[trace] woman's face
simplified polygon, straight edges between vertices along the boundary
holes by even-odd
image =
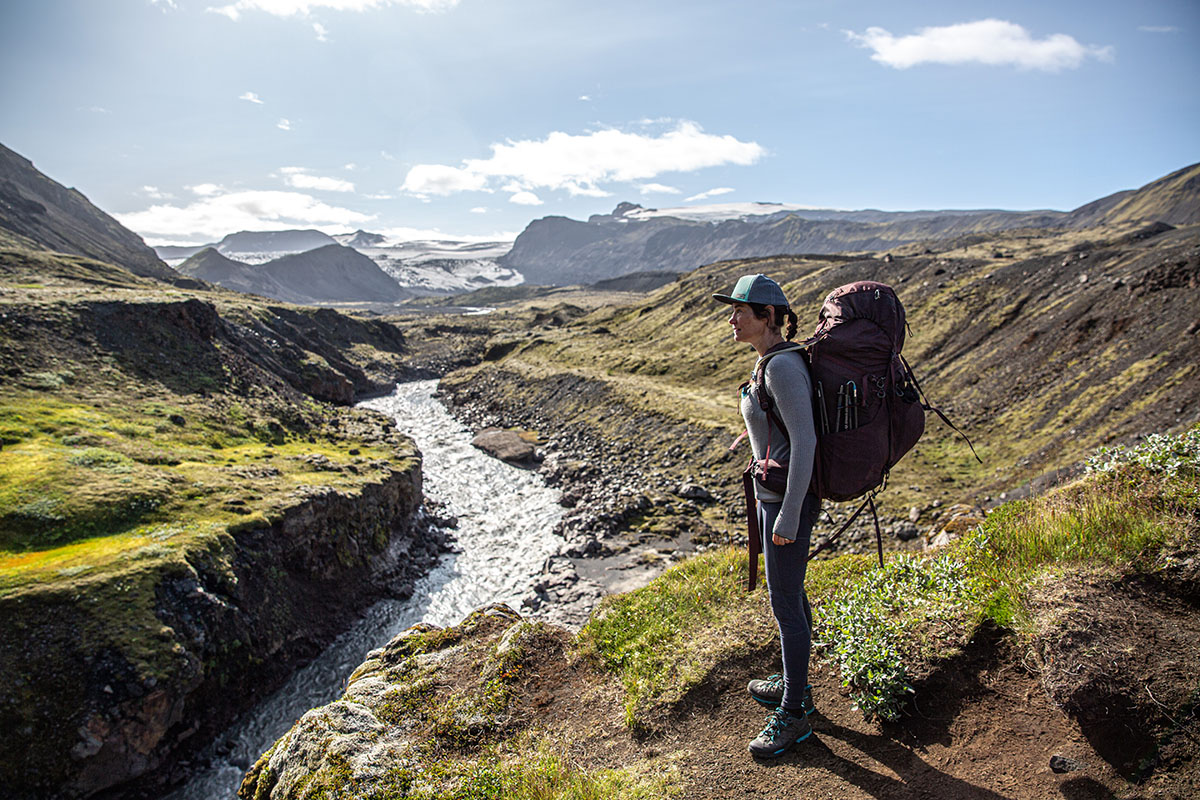
[[[768,318],[764,319],[758,318],[747,304],[741,303],[734,303],[728,321],[732,328],[735,341],[753,345],[760,340],[768,330],[768,321],[773,311],[768,311]],[[773,309],[769,305],[767,309]]]

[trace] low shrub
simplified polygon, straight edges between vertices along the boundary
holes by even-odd
[[[1110,473],[1129,465],[1136,465],[1150,472],[1161,472],[1170,477],[1200,474],[1200,424],[1181,434],[1151,434],[1142,443],[1132,447],[1120,446],[1099,448],[1088,460],[1085,468],[1088,473]]]
[[[963,562],[950,558],[934,558],[901,555],[862,575],[858,583],[820,603],[814,611],[816,644],[841,671],[843,683],[850,691],[851,697],[865,715],[891,719],[898,717],[912,689],[910,682],[915,668],[928,661],[930,648],[939,654],[957,645],[961,630],[972,628],[978,613],[978,593]]]

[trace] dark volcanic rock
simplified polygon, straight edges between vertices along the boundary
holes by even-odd
[[[317,301],[338,302],[372,301],[377,302],[394,302],[412,296],[372,260],[350,248],[334,244],[305,252],[283,257],[264,265],[264,271],[280,284],[297,293]]]
[[[288,290],[262,271],[257,268],[227,257],[214,248],[208,247],[195,254],[177,266],[176,270],[181,274],[220,285],[232,290],[282,299],[290,295]]]
[[[223,254],[250,253],[298,253],[336,244],[336,240],[323,232],[309,229],[305,230],[261,231],[242,231],[225,236],[215,247]]]

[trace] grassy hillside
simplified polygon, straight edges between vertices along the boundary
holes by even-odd
[[[1193,164],[1161,178],[1133,192],[1125,193],[1104,215],[1101,221],[1111,224],[1154,220],[1176,225],[1200,225],[1200,204],[1197,200],[1200,187],[1200,164]]]

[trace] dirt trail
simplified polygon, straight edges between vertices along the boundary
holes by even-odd
[[[695,752],[682,768],[689,787],[686,797],[695,799],[766,796],[820,798],[962,798],[966,800],[999,800],[1003,798],[1106,798],[1118,779],[1110,767],[1097,759],[1076,726],[1049,702],[1036,679],[1012,664],[994,659],[994,648],[980,646],[956,672],[933,678],[918,704],[925,716],[912,716],[884,727],[868,723],[841,693],[832,669],[820,669],[811,676],[819,711],[813,717],[814,736],[775,762],[755,761],[745,751],[746,744],[764,722],[765,712],[735,687],[721,694],[714,709],[693,716],[680,731],[677,745]],[[1053,774],[1048,763],[1057,754],[1082,762],[1085,769],[1062,775]]]
[[[715,681],[709,694],[682,717],[669,733],[637,742],[613,720],[619,719],[620,693],[615,686],[559,686],[570,695],[589,697],[552,727],[575,731],[573,758],[590,768],[615,768],[645,757],[676,765],[683,777],[685,800],[726,800],[746,797],[896,800],[1105,800],[1109,798],[1170,800],[1200,797],[1200,770],[1194,755],[1179,768],[1155,771],[1144,784],[1131,784],[1097,754],[1078,724],[1052,703],[1037,676],[1030,672],[1001,633],[986,630],[957,658],[923,682],[915,708],[898,722],[884,725],[866,721],[842,693],[834,669],[817,665],[811,677],[818,712],[811,717],[815,735],[778,760],[760,761],[748,756],[746,744],[763,726],[767,712],[745,694],[745,680],[773,671],[770,661],[736,666]],[[1070,771],[1055,774],[1050,765],[1052,756],[1065,757]]]

